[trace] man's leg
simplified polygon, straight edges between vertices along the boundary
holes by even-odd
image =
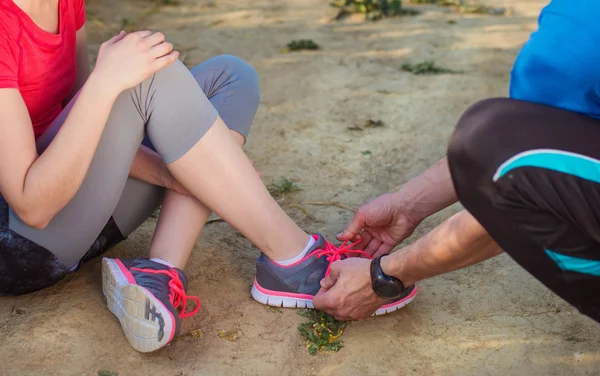
[[[448,154],[450,169],[459,200],[477,219],[503,249],[516,261],[549,288],[588,316],[600,322],[600,246],[600,150],[596,141],[600,139],[600,121],[577,114],[527,102],[505,99],[492,99],[480,102],[469,109],[460,120],[450,143]]]

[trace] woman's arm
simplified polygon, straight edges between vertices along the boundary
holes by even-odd
[[[81,185],[90,165],[114,102],[121,92],[136,85],[154,73],[175,61],[178,56],[160,33],[154,34],[146,31],[127,35],[122,33],[102,45],[95,70],[83,86],[66,120],[52,142],[42,154],[38,155],[31,121],[25,103],[17,89],[0,89],[0,148],[0,191],[15,213],[28,225],[43,229],[50,221],[74,196]]]
[[[31,120],[24,102],[17,89],[0,89],[0,129],[0,191],[11,207],[23,222],[35,228],[44,228],[50,221],[72,198],[79,188],[89,167],[112,106],[118,93],[105,90],[99,78],[91,77],[83,87],[76,102],[58,134],[42,155],[38,155]]]
[[[143,181],[168,188],[179,188],[179,186],[173,187],[174,183],[165,165],[157,153],[148,148],[141,146],[136,155],[130,171],[130,176]],[[75,86],[73,91],[69,98],[65,101],[66,105],[81,89],[90,75],[90,66],[88,44],[85,26],[77,31],[76,38],[76,55],[77,77]]]

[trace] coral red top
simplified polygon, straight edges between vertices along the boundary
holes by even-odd
[[[44,132],[61,111],[63,107],[62,103],[71,93],[75,85],[77,73],[76,60],[76,33],[85,23],[84,0],[59,0],[59,30],[57,35],[43,30],[33,22],[29,16],[10,0],[0,0],[0,88],[18,88],[24,100],[31,118],[36,138]]]

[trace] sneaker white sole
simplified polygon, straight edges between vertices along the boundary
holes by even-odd
[[[418,288],[416,285],[413,290],[409,296],[392,304],[385,305],[378,309],[376,311],[372,316],[378,316],[394,312],[402,308],[414,300],[417,294]]]
[[[115,260],[104,258],[102,262],[102,283],[103,293],[109,310],[119,319],[124,334],[131,346],[139,352],[152,352],[166,345],[172,338],[175,325],[171,312],[145,288],[129,282],[127,278]]]
[[[273,306],[289,308],[314,308],[312,299],[297,298],[291,297],[287,297],[269,294],[265,292],[260,291],[255,280],[251,292],[253,299],[262,304]],[[391,313],[405,306],[411,302],[417,294],[417,288],[416,286],[409,296],[399,301],[392,304],[385,305],[378,309],[372,316],[377,316]]]
[[[251,291],[252,297],[257,301],[262,304],[273,306],[289,308],[314,308],[313,303],[311,299],[306,299],[286,297],[280,296],[270,295],[259,291],[255,284],[254,284]]]

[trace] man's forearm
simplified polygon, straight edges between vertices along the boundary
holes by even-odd
[[[408,182],[394,194],[406,209],[412,216],[415,221],[419,222],[431,215],[457,202],[457,198],[452,181],[448,164],[447,157],[444,157],[418,176]]]
[[[439,275],[478,263],[502,253],[502,250],[473,216],[464,209],[438,226],[423,237],[412,244],[382,259],[382,270],[387,274],[397,277],[407,286],[424,279]]]

